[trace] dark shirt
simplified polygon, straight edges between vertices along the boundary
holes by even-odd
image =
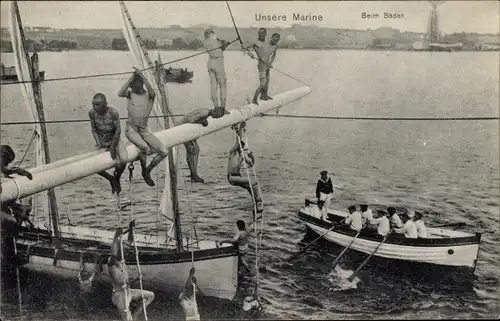
[[[328,194],[333,193],[333,185],[330,177],[326,182],[321,179],[318,180],[316,190],[316,197],[318,198],[320,197],[320,193]]]

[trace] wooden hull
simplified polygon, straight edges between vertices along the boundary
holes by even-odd
[[[381,258],[451,267],[475,269],[478,255],[481,234],[473,234],[428,227],[429,238],[407,239],[401,234],[391,234],[374,255]],[[356,233],[347,227],[338,227],[326,233],[333,225],[322,220],[319,215],[317,206],[311,203],[299,211],[299,219],[308,227],[316,233],[321,235],[325,232],[324,239],[344,247],[352,241]],[[382,236],[378,235],[375,230],[365,229],[353,243],[350,249],[366,254],[372,253],[382,240]],[[329,209],[329,220],[338,224],[349,214],[344,212]],[[445,235],[450,237],[443,237]]]
[[[44,235],[24,231],[17,237],[17,248],[19,253],[30,259],[25,265],[27,269],[52,274],[65,278],[75,278],[80,267],[80,257],[83,255],[87,270],[97,268],[100,272],[99,279],[109,283],[109,276],[106,263],[109,256],[109,249],[113,236],[113,232],[91,229],[62,226],[61,231],[63,237],[56,247],[50,243],[50,235],[45,231]],[[139,249],[139,260],[145,289],[158,290],[180,294],[186,282],[192,263],[192,254],[190,250],[180,251],[172,247],[165,246],[165,237],[160,237],[136,234],[136,238]],[[237,289],[238,267],[238,257],[236,249],[231,246],[217,248],[214,241],[199,241],[199,247],[195,245],[194,256],[194,265],[196,269],[196,274],[200,288],[206,296],[231,300],[235,296]],[[124,245],[128,249],[125,254],[129,275],[131,279],[138,276],[135,254],[133,247]],[[99,261],[96,266],[95,259],[99,255]]]

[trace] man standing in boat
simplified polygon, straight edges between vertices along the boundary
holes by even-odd
[[[181,125],[186,123],[201,124],[204,126],[208,126],[208,117],[211,117],[215,119],[221,117],[225,114],[225,110],[220,107],[216,107],[213,109],[204,108],[195,110],[185,115],[182,119],[176,126]],[[196,139],[191,141],[184,143],[186,150],[186,161],[190,170],[191,178],[192,183],[204,183],[204,181],[198,174],[198,165],[199,155],[200,149]]]
[[[126,130],[126,137],[135,145],[140,149],[139,159],[142,170],[142,175],[146,183],[150,186],[154,186],[155,184],[150,175],[153,168],[157,166],[167,155],[168,151],[158,138],[155,137],[148,128],[147,124],[153,105],[156,94],[154,90],[149,82],[140,70],[136,69],[133,74],[122,87],[117,95],[123,98],[127,98],[127,106],[128,116]],[[150,147],[156,154],[148,166],[147,164],[147,155]],[[147,90],[143,90],[145,85]]]
[[[262,200],[258,186],[258,183],[252,179],[252,176],[249,178],[242,176],[240,172],[243,161],[251,168],[254,164],[254,158],[252,152],[248,152],[244,149],[245,145],[245,141],[241,141],[241,148],[240,143],[241,132],[244,130],[245,123],[243,122],[237,130],[236,128],[237,135],[235,143],[229,152],[228,164],[227,171],[229,183],[234,186],[239,186],[247,190],[254,197],[253,201],[256,203],[257,213],[263,212],[263,207]]]
[[[154,299],[155,296],[153,292],[137,289],[130,288],[127,267],[122,256],[123,251],[121,239],[123,235],[123,229],[117,227],[111,247],[111,255],[108,260],[107,264],[108,268],[108,272],[110,276],[113,289],[112,292],[112,301],[119,311],[120,316],[123,321],[130,321],[139,320],[139,316],[143,313],[143,309],[147,307]],[[138,304],[134,312],[129,310],[132,301],[137,301],[141,302],[144,297],[144,301],[142,304]],[[135,225],[135,221],[132,221],[129,226],[129,238]]]
[[[88,114],[90,119],[91,129],[96,145],[96,149],[105,149],[110,152],[112,159],[115,159],[117,164],[115,167],[114,176],[104,171],[97,174],[108,180],[112,189],[112,193],[116,192],[117,194],[121,193],[121,189],[120,178],[126,167],[127,152],[123,143],[120,138],[121,132],[120,118],[119,113],[115,108],[108,105],[106,97],[103,93],[98,93],[94,95],[92,102],[93,107]]]
[[[208,52],[209,58],[207,65],[207,67],[210,79],[211,98],[215,108],[217,107],[226,108],[226,90],[227,86],[226,81],[226,76],[224,64],[223,52],[229,44],[230,42],[218,39],[215,33],[212,29],[206,29],[204,33],[205,39],[205,48]],[[219,87],[220,95],[220,106],[217,102],[217,87]]]
[[[320,177],[318,180],[316,188],[316,197],[318,201],[318,207],[322,210],[323,214],[323,219],[328,218],[328,209],[330,205],[331,199],[334,192],[332,181],[330,177],[328,177],[328,171],[324,170],[320,172]]]
[[[252,102],[258,105],[259,94],[262,100],[268,100],[273,99],[268,94],[270,79],[270,70],[276,57],[277,49],[277,45],[280,39],[280,34],[274,33],[268,42],[264,41],[267,33],[266,28],[260,28],[258,34],[258,40],[247,47],[243,46],[242,50],[246,51],[251,48],[255,50],[259,61],[258,63],[259,83],[260,83],[254,95]],[[254,58],[254,56],[249,52],[250,57]]]

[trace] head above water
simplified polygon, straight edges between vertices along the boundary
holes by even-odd
[[[387,210],[387,212],[391,215],[395,214],[396,211],[394,207],[388,207]]]
[[[280,34],[278,33],[274,33],[271,38],[270,43],[271,45],[275,45],[279,42],[280,38]]]
[[[348,207],[349,214],[350,213],[352,213],[356,211],[356,206],[354,205],[352,205]]]
[[[258,31],[258,40],[263,41],[264,41],[267,34],[267,30],[264,28],[260,28]]]
[[[0,148],[1,166],[3,167],[1,168],[6,167],[15,159],[15,153],[12,148],[8,145],[1,145]]]
[[[105,112],[107,108],[107,103],[106,96],[102,93],[98,93],[96,94],[95,94],[92,100],[93,109],[98,113],[101,114]]]
[[[236,223],[238,230],[242,231],[246,229],[246,226],[244,221],[242,220],[238,220]]]

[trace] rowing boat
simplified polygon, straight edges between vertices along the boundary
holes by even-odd
[[[407,239],[403,234],[390,234],[373,256],[400,261],[429,264],[438,266],[462,268],[475,270],[478,257],[481,235],[480,233],[471,233],[442,228],[427,227],[428,238]],[[328,208],[328,218],[332,223],[322,221],[320,211],[315,200],[306,199],[304,207],[299,210],[298,217],[307,227],[317,234],[322,234],[328,231],[334,224],[339,226],[324,235],[324,239],[335,244],[345,247],[353,240],[357,232],[339,223],[350,214],[343,211]],[[365,254],[371,254],[384,238],[373,229],[365,228],[349,248]]]

